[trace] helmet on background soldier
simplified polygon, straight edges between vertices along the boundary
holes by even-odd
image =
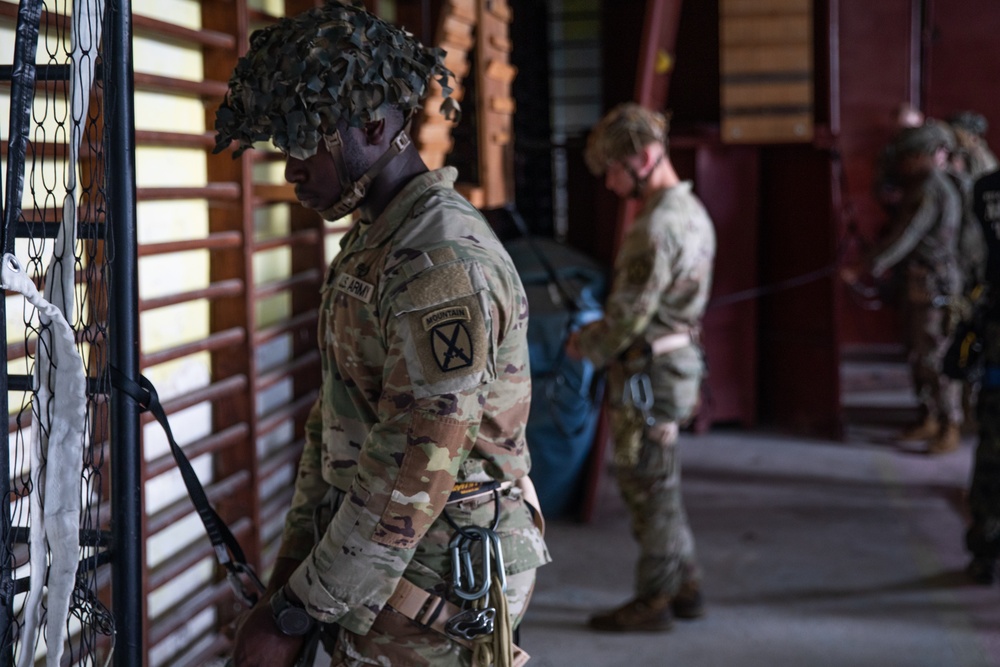
[[[901,131],[897,140],[897,153],[902,156],[910,154],[931,155],[943,148],[949,152],[955,149],[956,143],[954,134],[948,126],[938,121],[929,120],[920,126],[912,128],[906,128]]]
[[[639,154],[645,146],[658,143],[666,148],[669,125],[668,117],[662,113],[650,110],[635,103],[621,103],[609,111],[592,129],[588,137],[584,157],[589,170],[596,176],[602,176],[612,162],[619,162],[625,158]]]

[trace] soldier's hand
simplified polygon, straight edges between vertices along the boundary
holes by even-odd
[[[849,285],[852,285],[860,282],[861,270],[857,267],[842,267],[839,272],[842,280]]]
[[[237,631],[232,654],[232,667],[293,667],[302,649],[305,638],[289,636],[282,633],[274,621],[268,597],[264,597],[247,615]]]

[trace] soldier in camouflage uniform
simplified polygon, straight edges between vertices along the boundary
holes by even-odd
[[[928,120],[922,127],[903,130],[897,142],[899,170],[905,188],[894,226],[895,234],[871,260],[867,270],[877,279],[899,264],[905,269],[904,311],[906,344],[913,382],[924,413],[922,421],[899,436],[901,440],[928,440],[927,453],[936,454],[952,451],[959,446],[963,416],[961,383],[944,376],[941,363],[956,321],[952,308],[962,293],[963,281],[957,248],[963,211],[962,195],[945,172],[948,153],[953,146],[953,137],[943,124]],[[850,282],[857,280],[856,271],[847,270],[842,274]]]
[[[442,51],[426,49],[409,35],[358,8],[333,2],[253,34],[249,53],[238,63],[217,118],[218,150],[238,140],[239,152],[268,137],[286,156],[285,174],[301,204],[335,220],[357,209],[358,217],[325,276],[318,328],[323,387],[306,423],[306,438],[279,554],[264,600],[247,614],[237,633],[233,657],[235,667],[292,665],[316,622],[340,630],[332,651],[332,665],[402,667],[421,665],[469,666],[475,652],[494,651],[483,663],[511,664],[510,630],[523,618],[538,567],[549,560],[536,515],[526,499],[532,496],[525,433],[531,389],[527,344],[527,300],[513,263],[479,212],[453,189],[455,169],[428,171],[406,132],[408,114],[420,105],[432,76],[449,92]],[[498,611],[497,630],[474,642],[444,627],[462,603],[453,590],[449,545],[457,529],[495,528],[507,582],[506,596],[494,589],[487,603]],[[479,574],[485,547],[472,546],[473,566]]]
[[[973,111],[962,111],[949,117],[947,121],[955,135],[956,149],[953,154],[953,162],[959,163],[955,166],[959,171],[969,174],[973,180],[995,170],[998,165],[997,158],[987,145],[985,138],[988,127],[988,121],[980,114]]]
[[[619,196],[639,198],[643,208],[630,228],[615,261],[613,282],[604,317],[574,333],[567,342],[567,353],[574,358],[586,357],[598,367],[607,366],[616,477],[631,516],[632,530],[640,546],[634,599],[616,610],[590,618],[591,627],[609,631],[668,630],[674,617],[693,618],[702,615],[701,576],[680,490],[679,424],[693,416],[705,367],[698,341],[699,325],[710,293],[715,247],[714,227],[704,207],[691,190],[691,183],[680,181],[667,155],[667,122],[663,115],[632,104],[621,105],[609,112],[592,130],[584,157],[594,175],[604,174],[606,186]]]
[[[978,401],[979,441],[976,451],[968,500],[970,508],[971,523],[966,534],[966,545],[973,557],[967,571],[976,582],[987,584],[992,583],[998,576],[997,564],[1000,559],[1000,171],[994,171],[978,180],[975,185],[973,199],[976,216],[980,220],[988,249],[988,259],[986,273],[987,295],[985,318],[985,330],[979,333],[985,346],[983,352],[985,367]]]

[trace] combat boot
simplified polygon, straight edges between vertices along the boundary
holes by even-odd
[[[940,422],[935,418],[928,415],[922,422],[911,427],[898,434],[897,439],[901,441],[908,441],[927,440],[936,437],[940,430]]]
[[[704,615],[704,606],[703,597],[698,582],[694,581],[686,581],[671,600],[671,611],[676,618],[685,619],[693,619],[698,618]]]
[[[932,455],[943,454],[957,450],[960,443],[961,433],[960,426],[953,424],[946,424],[934,438],[928,443],[927,454]]]
[[[589,621],[589,626],[596,630],[621,632],[640,631],[668,631],[672,626],[671,599],[667,594],[659,594],[654,596],[634,599],[616,609],[606,613],[593,616]]]

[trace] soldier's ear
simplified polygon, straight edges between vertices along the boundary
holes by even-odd
[[[660,154],[657,149],[658,144],[646,144],[643,148],[640,154],[641,160],[641,168],[638,173],[645,173],[647,172],[656,165],[660,158]]]

